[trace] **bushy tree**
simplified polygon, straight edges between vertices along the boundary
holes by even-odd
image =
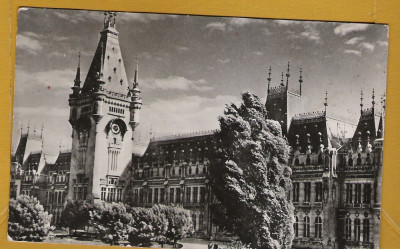
[[[92,210],[92,205],[81,200],[76,200],[74,201],[68,201],[61,215],[61,225],[69,228],[69,230],[70,234],[72,230],[76,230],[83,227],[87,226],[89,222],[90,218],[90,210]]]
[[[54,230],[54,227],[51,226],[52,215],[45,212],[43,207],[40,203],[36,198],[24,195],[20,195],[16,200],[11,198],[9,206],[9,214],[8,233],[10,237],[14,240],[21,241],[43,241],[46,237],[50,231]]]
[[[167,218],[168,224],[167,230],[164,236],[174,243],[174,246],[176,246],[178,240],[186,237],[194,232],[192,219],[191,218],[190,211],[185,209],[180,206],[173,206],[157,205],[153,207],[154,213],[159,217],[162,213]]]
[[[247,92],[242,94],[242,102],[240,106],[233,104],[228,105],[224,111],[224,115],[219,118],[220,131],[217,135],[219,147],[211,158],[211,181],[213,191],[219,201],[220,207],[214,207],[214,217],[219,217],[215,221],[222,225],[225,229],[238,235],[241,241],[253,248],[290,248],[293,237],[293,206],[287,199],[286,192],[290,187],[290,168],[286,167],[289,149],[278,122],[267,119],[267,111],[257,96]]]
[[[90,211],[90,215],[91,223],[101,237],[103,241],[112,245],[118,244],[119,242],[128,240],[128,236],[132,229],[132,221],[133,223],[132,215],[127,210],[126,206],[122,203],[105,203],[98,204],[94,206],[93,210]]]

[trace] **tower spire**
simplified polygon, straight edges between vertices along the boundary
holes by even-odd
[[[115,12],[108,11],[104,13],[104,29],[107,29],[111,27],[111,28],[115,28],[116,24],[115,26],[115,21],[117,13]]]
[[[78,60],[78,65],[76,75],[74,82],[74,86],[72,88],[74,94],[79,94],[81,80],[80,79],[80,53],[79,51]]]
[[[302,93],[302,85],[303,81],[302,74],[302,68],[300,68],[299,84],[299,90],[300,96]]]
[[[360,105],[360,111],[362,115],[363,107],[363,91],[361,90]]]
[[[270,92],[270,88],[271,76],[271,69],[272,69],[270,64],[268,75],[267,81],[268,79],[268,91],[267,89],[268,96]]]
[[[288,82],[290,75],[290,62],[288,62],[287,70],[286,77],[286,87],[288,90]]]
[[[137,84],[138,84],[138,57],[136,57],[136,66],[134,78],[134,83]]]
[[[375,91],[373,87],[372,98],[372,107],[374,110],[375,102]]]
[[[328,104],[327,100],[328,102],[328,93],[326,90],[325,97],[325,103],[324,104],[325,108],[324,112],[325,110],[325,116],[326,114]]]
[[[283,81],[284,82],[283,76],[284,78],[284,74],[282,71],[281,78],[281,86],[285,86],[284,85]]]

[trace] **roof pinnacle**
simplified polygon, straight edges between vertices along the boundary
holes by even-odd
[[[361,100],[360,105],[360,109],[362,115],[363,105],[363,92],[361,89],[361,93],[360,102]]]
[[[290,62],[288,62],[287,70],[286,77],[286,86],[288,89],[288,80],[290,76]]]
[[[299,90],[300,96],[302,93],[302,85],[303,81],[302,74],[302,68],[300,68],[299,84],[299,88],[300,92]]]
[[[271,75],[271,66],[270,64],[268,75],[268,79],[267,77],[268,83],[268,95],[270,93],[270,89]]]
[[[373,87],[372,98],[372,106],[374,109],[375,101],[375,91]]]
[[[325,95],[325,104],[324,102],[325,110],[325,115],[326,113],[328,104],[327,100],[328,102],[328,93],[326,90]]]
[[[281,80],[281,86],[285,86],[284,85],[283,81],[284,82],[283,76],[284,78],[284,75],[282,71]]]

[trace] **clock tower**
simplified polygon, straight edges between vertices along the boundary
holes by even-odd
[[[69,99],[70,113],[69,121],[73,129],[72,136],[71,167],[70,171],[68,200],[85,200],[90,202],[111,201],[122,201],[124,182],[119,179],[121,175],[131,161],[135,129],[139,123],[139,111],[142,105],[136,68],[134,82],[130,84],[127,78],[118,39],[119,34],[116,29],[115,19],[116,12],[105,12],[104,28],[100,33],[100,39],[86,78],[82,86],[80,79],[80,65],[78,64],[77,72]]]

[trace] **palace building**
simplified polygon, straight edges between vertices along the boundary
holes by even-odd
[[[46,155],[43,151],[43,128],[40,134],[35,131],[22,132],[18,147],[12,157],[10,191],[10,199],[22,194],[37,196],[46,210],[53,214],[53,224],[59,224],[62,210],[67,200],[84,200],[90,202],[125,202],[135,206],[149,207],[154,204],[176,204],[190,210],[195,230],[195,237],[208,238],[218,232],[218,227],[212,224],[209,206],[214,200],[209,182],[210,152],[218,147],[215,135],[217,130],[162,137],[152,137],[143,153],[136,153],[135,129],[139,124],[139,113],[142,103],[140,95],[137,67],[133,83],[128,82],[118,38],[114,12],[105,12],[104,29],[100,33],[100,39],[85,80],[81,85],[79,63],[69,99],[70,113],[69,121],[72,127],[72,147],[70,151],[62,151],[57,155]],[[293,248],[379,248],[380,211],[384,124],[384,108],[378,113],[373,92],[370,108],[364,109],[362,94],[359,122],[354,124],[329,113],[327,92],[320,111],[310,113],[304,112],[301,70],[298,85],[290,82],[290,64],[277,87],[271,87],[271,67],[267,79],[267,96],[265,105],[270,119],[278,121],[291,148],[289,163],[292,169],[292,187],[288,197],[295,207]]]

